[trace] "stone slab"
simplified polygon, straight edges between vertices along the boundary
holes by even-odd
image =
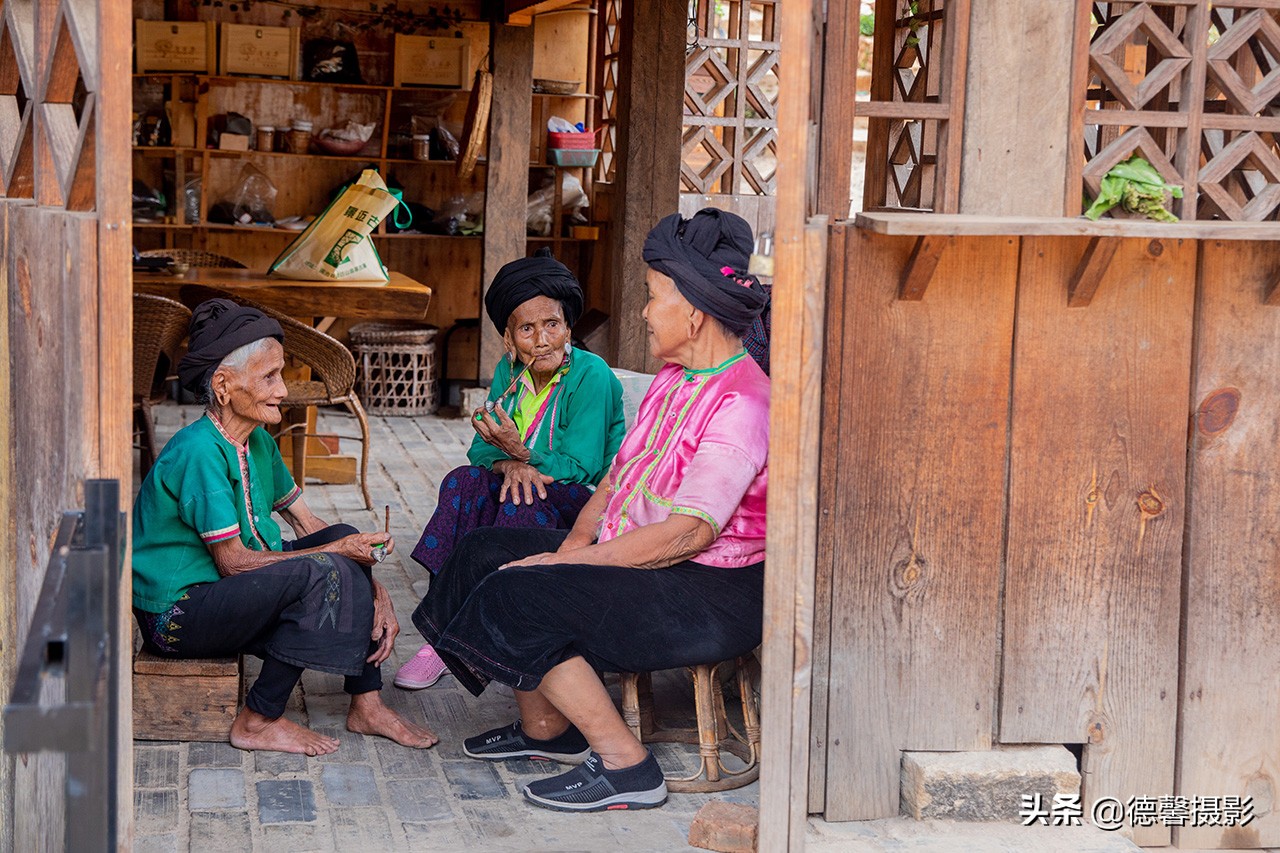
[[[244,851],[252,849],[252,838],[249,817],[245,812],[192,812],[190,820],[189,844],[188,849],[192,851]]]
[[[508,785],[502,781],[493,765],[471,759],[459,761],[442,761],[443,771],[453,795],[462,800],[484,800],[508,798],[511,794]]]
[[[322,782],[329,805],[344,807],[372,806],[381,804],[381,798],[372,767],[365,765],[341,764],[327,764],[322,769]]]
[[[136,788],[173,788],[179,784],[179,753],[177,747],[161,747],[138,745],[134,751],[134,783]]]
[[[443,786],[436,779],[413,779],[388,782],[388,793],[397,816],[402,821],[408,823],[426,823],[435,821],[450,822],[454,821],[454,814],[449,804],[450,799]]]
[[[903,813],[917,819],[930,818],[981,821],[1021,821],[1020,814],[1024,796],[1039,794],[1045,803],[1052,803],[1054,795],[1079,795],[1080,775],[1073,755],[1063,746],[1026,746],[967,752],[904,752],[901,767],[901,801]]]
[[[267,824],[315,821],[317,815],[313,783],[308,780],[295,779],[258,781],[256,787],[258,802],[258,817],[260,823]]]
[[[241,767],[245,752],[237,749],[226,742],[191,742],[188,747],[187,762],[189,767]]]
[[[236,769],[222,769],[198,768],[190,771],[188,775],[188,807],[191,812],[215,809],[243,809],[245,805],[245,780],[243,771]]]
[[[758,846],[758,810],[750,806],[711,800],[698,811],[689,830],[688,843],[692,846],[727,853],[754,853]]]

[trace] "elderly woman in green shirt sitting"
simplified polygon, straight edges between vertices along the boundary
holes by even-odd
[[[434,575],[438,573],[462,536],[479,527],[570,529],[607,470],[625,434],[621,384],[602,358],[571,346],[571,328],[583,309],[582,289],[572,272],[543,249],[533,257],[513,261],[499,270],[485,297],[486,312],[502,336],[508,355],[496,367],[487,405],[472,414],[476,434],[468,453],[469,465],[452,470],[442,481],[437,506],[411,556]],[[399,669],[394,684],[407,689],[429,687],[447,670],[429,643]]]
[[[183,386],[205,397],[206,415],[179,431],[167,444],[141,486],[133,513],[133,607],[147,649],[163,657],[210,657],[249,653],[263,658],[263,667],[230,729],[229,741],[236,747],[320,755],[336,751],[339,742],[284,718],[287,701],[304,668],[343,675],[351,701],[346,723],[349,731],[386,737],[409,747],[428,748],[438,740],[431,731],[401,718],[380,700],[381,668],[400,629],[386,589],[372,577],[371,567],[395,547],[387,533],[360,533],[348,524],[326,525],[307,506],[263,424],[278,424],[284,397],[282,331],[278,323],[255,310],[221,299],[202,303],[193,314],[188,355],[178,365]],[[300,538],[284,542],[272,512],[278,512]]]

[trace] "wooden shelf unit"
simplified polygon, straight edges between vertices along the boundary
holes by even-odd
[[[454,161],[420,161],[410,156],[409,117],[435,115],[459,140],[469,95],[467,90],[396,86],[385,83],[352,84],[186,72],[134,73],[133,96],[135,113],[167,112],[175,125],[179,109],[194,113],[194,134],[165,147],[135,146],[133,152],[134,176],[170,196],[165,220],[135,223],[134,241],[138,248],[192,247],[232,256],[254,268],[265,269],[298,231],[208,222],[210,207],[232,197],[242,169],[251,165],[266,175],[278,191],[270,213],[277,219],[321,212],[339,185],[355,178],[366,164],[377,169],[389,185],[402,188],[404,200],[441,212],[457,207],[480,212],[487,204],[491,170],[483,155],[474,173],[466,179],[458,178]],[[592,199],[591,169],[545,165],[546,120],[553,114],[591,127],[594,112],[593,27],[585,15],[563,15],[536,26],[533,77],[582,80],[584,91],[568,95],[531,92],[529,192],[537,190],[545,174],[560,182],[572,174]],[[373,236],[384,265],[431,285],[434,293],[427,320],[444,329],[463,319],[483,317],[481,288],[489,241],[486,237],[391,233],[384,219]],[[208,146],[210,121],[217,115],[235,111],[258,125],[275,126],[277,137],[295,120],[311,120],[314,136],[349,119],[376,125],[372,142],[359,155],[254,151],[231,151]],[[526,236],[528,253],[546,245],[587,284],[597,241],[572,237],[557,188],[551,236]],[[479,379],[478,355],[456,351],[478,344],[478,336],[465,331],[454,337],[448,362],[450,378]],[[356,46],[376,58],[364,71],[379,80],[391,80],[389,47],[384,54],[375,39],[367,37]],[[488,25],[469,20],[461,28],[472,42],[472,67],[483,62],[491,36]],[[198,221],[186,222],[184,185],[199,178],[200,197]]]

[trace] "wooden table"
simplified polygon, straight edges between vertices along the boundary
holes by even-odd
[[[298,281],[269,277],[264,273],[245,269],[192,268],[178,276],[145,272],[133,274],[134,291],[177,299],[182,286],[196,284],[226,290],[260,304],[309,322],[318,317],[336,317],[354,319],[424,321],[432,294],[430,287],[399,272],[389,272],[390,282],[342,282]]]
[[[298,281],[269,277],[264,273],[246,269],[192,268],[179,275],[135,271],[133,278],[133,291],[181,300],[181,287],[188,285],[200,285],[220,289],[297,318],[322,330],[327,329],[334,319],[425,321],[432,292],[430,287],[399,272],[389,272],[389,282],[367,282]],[[307,476],[329,483],[355,483],[355,458],[335,455],[336,441],[325,442],[326,436],[308,440],[306,457],[301,470],[293,470],[294,479],[302,486]],[[309,407],[305,414],[307,434],[315,433],[315,409]],[[286,460],[291,459],[288,437],[282,437],[282,452]],[[309,379],[309,370],[300,368],[288,378]]]

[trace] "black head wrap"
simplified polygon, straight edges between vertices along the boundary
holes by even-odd
[[[283,343],[283,332],[279,323],[256,309],[239,305],[226,299],[213,299],[202,303],[194,309],[189,330],[189,349],[178,365],[178,374],[183,387],[196,394],[201,393],[211,375],[226,356],[243,346],[270,336]]]
[[[687,221],[676,213],[663,218],[648,234],[643,249],[643,258],[651,267],[673,279],[679,291],[692,305],[720,321],[730,330],[740,335],[747,331],[768,303],[768,296],[757,279],[747,273],[753,238],[750,226],[740,216],[714,208],[704,208]]]
[[[545,247],[538,250],[534,257],[519,259],[506,264],[498,271],[484,298],[487,314],[500,333],[505,333],[510,315],[523,303],[538,296],[546,296],[561,302],[567,324],[572,327],[583,311],[583,294],[578,280],[567,267],[552,257],[550,250]]]

